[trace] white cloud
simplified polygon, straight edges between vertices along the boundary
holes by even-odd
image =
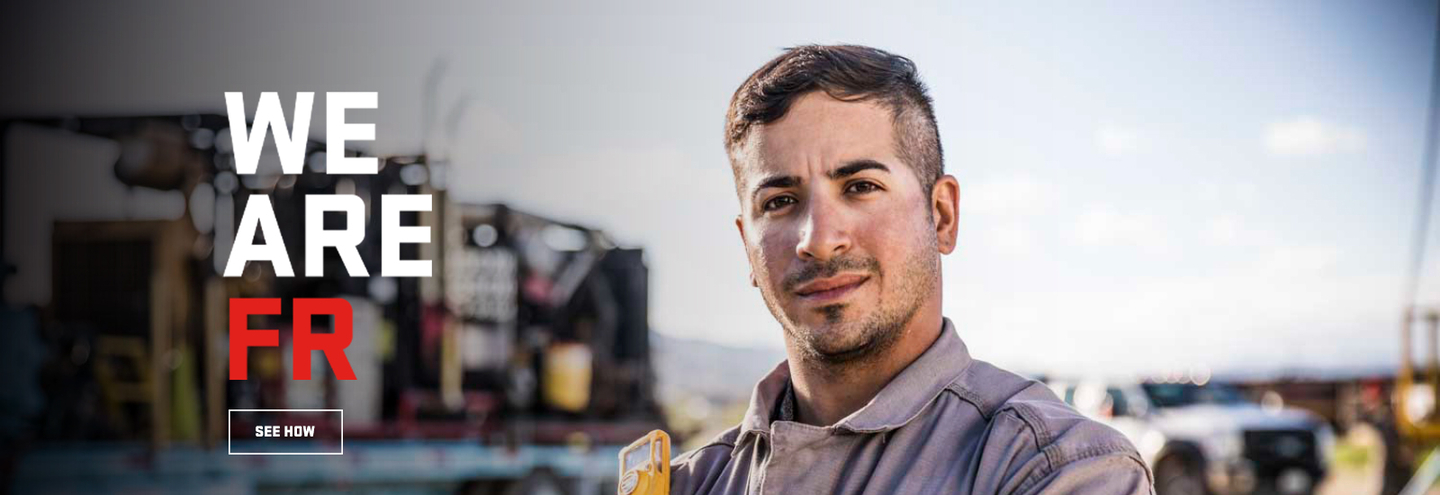
[[[974,213],[999,216],[1004,215],[1018,215],[1036,212],[1047,204],[1052,194],[1051,188],[1026,176],[1017,176],[1009,178],[979,182],[974,185],[962,185],[960,208],[961,214]]]
[[[1258,187],[1253,183],[1247,182],[1227,183],[1223,184],[1212,181],[1202,181],[1195,187],[1195,192],[1198,199],[1205,202],[1216,202],[1234,205],[1251,205],[1258,197]]]
[[[1141,141],[1139,134],[1132,129],[1122,127],[1110,124],[1104,124],[1095,132],[1095,142],[1097,147],[1107,155],[1121,155],[1140,149]]]
[[[1294,274],[1305,274],[1312,275],[1321,274],[1338,266],[1343,254],[1341,249],[1335,246],[1325,245],[1302,245],[1300,246],[1279,246],[1270,250],[1261,266],[1270,273],[1279,275]]]
[[[1339,274],[1333,270],[1346,254],[1332,247],[1314,245],[1255,251],[1252,262],[1230,264],[1178,277],[1129,277],[1117,284],[1114,270],[1099,271],[1085,278],[1031,280],[1007,291],[993,288],[1015,277],[1012,273],[969,274],[970,284],[958,284],[955,294],[946,293],[946,310],[978,357],[1022,371],[1047,372],[1062,376],[1135,373],[1203,363],[1217,371],[1298,367],[1337,368],[1389,362],[1398,342],[1391,339],[1366,339],[1366,333],[1395,319],[1396,278],[1383,274]],[[1287,266],[1271,266],[1278,260]]]
[[[480,106],[473,108],[463,116],[456,142],[448,143],[456,156],[492,156],[499,153],[510,152],[522,147],[525,135],[511,121],[494,109],[487,106]]]
[[[1239,221],[1230,217],[1220,217],[1209,220],[1202,231],[1202,237],[1213,244],[1223,246],[1233,246],[1240,240],[1241,234],[1241,229]]]
[[[1367,141],[1364,131],[1358,128],[1324,121],[1316,118],[1307,116],[1269,124],[1266,129],[1264,138],[1266,149],[1273,154],[1283,156],[1312,156],[1359,152],[1365,149]]]
[[[1166,244],[1164,236],[1152,215],[1120,211],[1108,206],[1093,206],[1086,209],[1077,220],[1074,227],[1075,238],[1081,245],[1099,247],[1122,246],[1132,246],[1150,249],[1158,249]]]
[[[1008,222],[1004,224],[991,229],[985,235],[984,240],[999,250],[1011,254],[1028,254],[1037,246],[1033,231],[1025,224],[1021,222]]]
[[[1212,246],[1232,248],[1242,248],[1254,252],[1290,246],[1273,226],[1269,226],[1246,220],[1243,214],[1232,212],[1208,218],[1198,229],[1198,238]]]

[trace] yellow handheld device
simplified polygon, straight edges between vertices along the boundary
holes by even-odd
[[[619,455],[620,465],[620,475],[618,487],[618,495],[668,495],[670,486],[670,438],[665,432],[657,429],[650,432],[621,451]]]

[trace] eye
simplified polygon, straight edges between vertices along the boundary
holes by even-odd
[[[872,182],[866,181],[857,181],[846,186],[846,192],[849,193],[863,194],[873,192],[881,189],[880,186]]]
[[[792,196],[786,195],[782,195],[770,199],[762,204],[762,210],[767,212],[777,210],[786,206],[796,203],[796,199]]]

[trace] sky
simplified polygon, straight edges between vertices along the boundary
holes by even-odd
[[[646,248],[651,274],[651,325],[667,335],[749,346],[781,347],[781,331],[747,278],[748,266],[732,221],[739,209],[721,142],[724,111],[732,92],[749,73],[785,47],[807,43],[858,43],[912,57],[932,91],[949,173],[961,183],[959,248],[944,260],[944,308],[975,356],[1013,369],[1064,374],[1152,372],[1197,367],[1216,370],[1351,370],[1395,366],[1420,176],[1437,15],[1435,2],[1292,2],[1193,1],[880,4],[726,2],[700,6],[653,2],[608,2],[603,6],[543,2],[371,5],[336,3],[214,5],[166,4],[134,11],[115,6],[31,6],[27,16],[4,15],[1,57],[25,91],[0,95],[0,114],[224,112],[223,91],[379,91],[379,110],[351,113],[377,123],[376,153],[430,152],[451,157],[453,196],[478,203],[502,202],[543,215],[605,229],[623,245]],[[1432,227],[1420,301],[1440,303],[1440,232]],[[425,116],[425,76],[439,64],[435,116]],[[319,108],[311,129],[324,131]],[[443,128],[453,110],[454,137]]]

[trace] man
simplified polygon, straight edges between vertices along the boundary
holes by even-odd
[[[820,494],[825,493],[930,494],[1152,494],[1152,477],[1133,446],[1116,431],[1079,415],[1042,385],[971,358],[951,322],[942,316],[941,256],[956,248],[959,187],[955,177],[944,175],[938,130],[927,92],[911,60],[876,49],[857,46],[804,46],[790,49],[752,74],[732,96],[724,137],[741,206],[736,225],[750,260],[752,281],[784,331],[788,359],[758,383],[743,421],[706,445],[672,460],[672,494]]]

